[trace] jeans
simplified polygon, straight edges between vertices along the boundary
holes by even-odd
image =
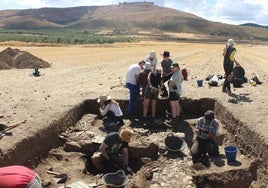
[[[135,107],[135,103],[136,99],[139,95],[140,87],[140,85],[135,85],[128,83],[126,83],[126,87],[128,88],[130,92],[130,96],[128,108],[128,115],[134,115]]]

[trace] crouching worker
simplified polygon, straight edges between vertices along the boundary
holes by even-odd
[[[124,126],[120,128],[118,132],[112,132],[107,135],[104,140],[100,147],[98,152],[95,152],[93,156],[91,158],[92,162],[97,169],[98,170],[102,172],[109,172],[116,171],[120,169],[124,169],[127,175],[128,174],[132,172],[132,171],[128,165],[129,156],[128,155],[128,145],[131,140],[132,135],[132,131]]]
[[[42,188],[42,184],[40,178],[37,173],[27,167],[18,165],[13,165],[15,166],[11,166],[1,167],[0,170],[0,188]]]
[[[196,124],[195,132],[197,135],[196,139],[193,144],[190,151],[191,151],[192,159],[194,164],[200,162],[206,166],[208,167],[209,165],[209,160],[206,154],[208,153],[209,156],[218,157],[219,155],[219,149],[215,142],[213,140],[218,134],[219,127],[219,123],[218,122],[215,118],[214,116],[214,112],[210,110],[206,111],[208,112],[205,112],[204,116],[199,118],[197,121],[197,126]]]
[[[104,125],[106,126],[106,128],[115,126],[122,127],[120,126],[124,125],[123,118],[123,114],[118,102],[114,101],[116,100],[111,99],[111,96],[107,95],[100,95],[97,101],[99,105],[99,111],[102,116],[106,118],[103,118],[104,122]],[[109,122],[107,123],[105,123],[105,122]]]

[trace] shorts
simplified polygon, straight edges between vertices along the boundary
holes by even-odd
[[[171,101],[175,101],[179,100],[180,96],[177,92],[170,92],[169,97],[170,102]]]
[[[150,99],[154,100],[158,99],[159,90],[153,87],[147,86],[145,90],[144,97],[146,99]]]

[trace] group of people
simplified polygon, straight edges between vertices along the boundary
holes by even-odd
[[[183,80],[183,76],[178,63],[174,62],[170,59],[170,54],[167,50],[163,54],[163,59],[161,62],[161,67],[157,67],[157,60],[155,51],[151,51],[149,55],[138,63],[129,67],[126,78],[126,86],[130,92],[130,97],[128,111],[128,115],[134,115],[135,111],[135,101],[140,92],[140,87],[142,87],[142,96],[144,100],[143,107],[143,118],[147,117],[150,100],[152,105],[152,119],[156,114],[156,102],[158,98],[159,92],[161,92],[161,97],[168,97],[171,106],[172,120],[175,121],[180,114],[179,98],[181,94],[181,84]],[[98,151],[100,155],[101,163],[106,166],[106,170],[116,166],[131,174],[132,171],[129,165],[128,144],[130,143],[133,133],[131,129],[124,126],[123,113],[118,103],[108,95],[101,95],[97,101],[99,105],[99,111],[102,116],[106,116],[111,119],[113,124],[119,127],[118,132],[110,132],[105,138]],[[215,157],[219,156],[219,147],[215,144],[214,139],[218,134],[219,128],[219,124],[213,111],[209,110],[202,117],[198,118],[195,130],[197,136],[190,150],[192,157],[193,163],[203,162],[202,158],[208,154]],[[42,188],[41,180],[37,173],[27,167],[18,165],[0,167],[0,187],[11,188]],[[229,39],[223,51],[224,60],[223,65],[225,73],[225,80],[222,91],[231,94],[231,89],[230,85],[234,63],[239,67],[239,63],[234,58],[236,50],[234,46],[235,44],[233,39]],[[164,83],[168,81],[168,92]],[[98,165],[93,162],[94,166],[100,166]],[[36,73],[39,73],[37,68]]]
[[[129,165],[128,144],[130,143],[133,133],[131,129],[125,126],[121,126],[118,132],[112,132],[108,134],[105,138],[98,151],[91,158],[94,165],[98,170],[103,172],[111,171],[115,169],[124,169],[127,174],[133,172]],[[215,137],[218,136],[219,130],[219,123],[215,116],[214,111],[209,110],[204,113],[204,116],[198,118],[196,127],[194,131],[197,135],[195,140],[190,150],[190,154],[192,155],[192,160],[194,164],[199,163],[209,166],[208,155],[214,157],[219,157],[219,149],[217,145],[214,141]],[[98,160],[93,160],[96,156],[97,154]],[[205,158],[208,161],[204,161]]]
[[[147,120],[148,116],[148,108],[151,101],[151,120],[154,120],[156,113],[156,102],[159,97],[169,99],[171,108],[172,120],[175,121],[180,115],[179,97],[180,97],[182,90],[181,84],[183,80],[182,72],[178,63],[174,62],[170,59],[170,52],[166,51],[162,54],[163,59],[161,62],[161,67],[157,67],[157,59],[155,51],[151,51],[148,56],[137,64],[132,65],[128,68],[126,76],[126,86],[129,90],[130,94],[128,109],[128,115],[132,117],[135,113],[135,103],[140,94],[140,88],[142,88],[143,106],[143,119]],[[168,91],[165,85],[166,81],[168,86]]]
[[[156,115],[156,104],[158,97],[168,97],[170,104],[172,117],[171,122],[178,122],[176,121],[180,115],[180,109],[179,100],[182,90],[181,82],[185,79],[178,63],[174,62],[170,59],[170,54],[167,50],[162,54],[163,58],[161,62],[161,67],[157,67],[157,59],[155,51],[151,51],[148,56],[137,64],[131,65],[128,69],[126,76],[126,86],[129,90],[130,94],[128,109],[128,115],[131,116],[135,114],[135,102],[140,93],[140,88],[142,89],[143,105],[143,119],[147,119],[149,106],[151,101],[151,113],[152,120]],[[197,136],[190,150],[192,157],[193,163],[202,162],[202,159],[207,153],[211,156],[219,157],[219,147],[215,144],[214,139],[218,134],[219,128],[219,124],[215,117],[214,111],[210,110],[205,112],[204,116],[199,118],[195,130]],[[108,134],[100,148],[100,151],[106,163],[110,160],[113,163],[118,163],[119,159],[114,157],[113,153],[110,148],[114,148],[119,154],[119,148],[121,148],[123,156],[121,164],[124,166],[128,166],[128,159],[127,148],[131,135],[131,130],[124,128],[120,128],[118,133],[112,133]],[[234,62],[239,67],[239,63],[236,61],[235,56],[236,50],[234,46],[235,44],[233,39],[229,39],[223,51],[224,60],[223,62],[223,66],[225,73],[225,80],[221,91],[231,94],[231,85],[232,73],[234,66]],[[122,125],[124,124],[122,121],[122,112],[118,103],[109,99],[107,103],[100,108],[100,112],[103,116],[107,113],[107,109],[113,111],[113,118]],[[122,134],[125,130],[129,136],[127,140]],[[168,91],[165,86],[165,82],[168,82]]]

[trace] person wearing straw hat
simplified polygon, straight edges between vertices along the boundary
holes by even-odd
[[[107,171],[110,171],[116,168],[118,168],[123,169],[127,171],[131,171],[130,167],[128,165],[129,160],[128,149],[128,144],[130,143],[133,133],[131,129],[124,126],[122,126],[119,130],[118,132],[112,132],[107,135],[104,140],[99,149],[104,167]]]
[[[222,92],[224,92],[230,94],[231,94],[231,84],[232,74],[234,66],[234,62],[238,67],[239,65],[235,58],[236,48],[234,47],[235,43],[233,39],[228,39],[228,40],[222,54],[224,56],[223,65],[225,73],[225,80],[223,85]]]
[[[0,187],[3,188],[42,188],[42,183],[40,178],[36,172],[29,168],[25,166],[17,165],[10,165],[12,166],[8,166],[2,167],[0,169]]]
[[[195,132],[197,136],[190,150],[192,157],[193,162],[194,164],[200,162],[207,166],[209,165],[208,162],[203,163],[203,157],[206,157],[207,152],[210,156],[216,157],[219,156],[219,149],[213,139],[218,135],[219,128],[219,124],[217,119],[215,119],[215,115],[213,111],[211,110],[207,110],[209,111],[206,111],[203,117],[198,118],[197,123],[195,130]]]
[[[150,64],[150,68],[152,72],[155,72],[156,71],[156,67],[157,61],[158,60],[156,56],[156,52],[152,50],[152,52],[151,50],[148,56],[146,56],[145,61],[145,62],[149,62]]]
[[[97,101],[99,104],[99,111],[102,116],[106,116],[113,121],[108,124],[111,126],[120,126],[124,125],[123,116],[123,114],[118,102],[113,99],[112,99],[110,95],[100,95]]]

